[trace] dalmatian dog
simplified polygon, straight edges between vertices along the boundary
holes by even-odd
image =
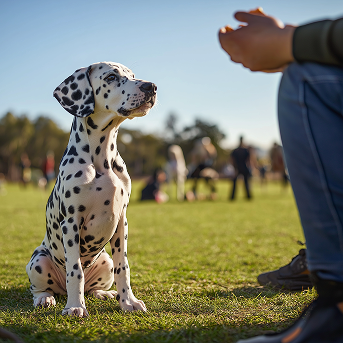
[[[128,225],[126,215],[131,189],[131,181],[124,162],[118,152],[116,142],[119,126],[124,120],[146,115],[156,102],[156,85],[136,78],[130,69],[119,63],[103,62],[93,64],[87,68],[78,69],[55,89],[54,96],[66,111],[75,116],[72,125],[69,142],[61,161],[56,182],[46,206],[46,234],[40,246],[35,249],[26,269],[31,284],[30,289],[33,296],[34,306],[45,307],[56,304],[54,294],[67,294],[67,303],[61,314],[83,317],[88,316],[84,296],[85,291],[99,299],[116,298],[123,310],[130,311],[138,310],[147,311],[144,302],[135,298],[130,286],[130,271],[127,256]],[[104,248],[109,241],[111,246],[112,259]],[[109,290],[115,280],[117,291]]]

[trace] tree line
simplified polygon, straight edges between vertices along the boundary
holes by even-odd
[[[216,148],[218,153],[214,168],[219,171],[227,162],[229,157],[229,151],[221,148],[220,144],[226,135],[214,124],[205,122],[199,119],[195,119],[194,123],[179,130],[176,128],[177,120],[177,115],[170,113],[160,136],[150,133],[144,133],[140,131],[120,128],[118,135],[118,149],[126,164],[131,176],[136,177],[151,175],[156,167],[163,167],[167,161],[167,156],[168,147],[173,144],[181,145],[187,163],[187,161],[196,141],[204,137],[209,137]],[[69,140],[69,132],[64,131],[51,119],[45,116],[40,116],[31,121],[26,115],[18,115],[8,112],[0,118],[0,171],[10,180],[16,180],[20,171],[21,156],[26,153],[31,162],[31,168],[41,169],[45,158],[48,152],[53,151],[55,158],[55,170],[57,174],[59,164]]]

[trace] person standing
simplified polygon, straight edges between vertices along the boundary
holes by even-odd
[[[230,200],[234,200],[235,197],[236,185],[238,177],[241,175],[243,176],[247,199],[251,199],[251,196],[249,184],[249,180],[251,175],[250,166],[250,154],[249,149],[245,147],[243,140],[243,135],[239,139],[239,146],[232,151],[231,155],[232,163],[235,169],[235,175],[232,181],[233,182],[232,187],[231,195]]]

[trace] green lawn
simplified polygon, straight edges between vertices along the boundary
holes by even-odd
[[[299,292],[283,292],[259,286],[255,278],[259,273],[277,268],[289,262],[299,249],[296,240],[304,240],[291,189],[283,190],[280,184],[270,183],[263,189],[257,182],[253,186],[254,199],[246,202],[240,183],[236,202],[228,202],[229,181],[218,181],[218,198],[214,201],[202,201],[178,203],[173,195],[168,203],[139,202],[138,198],[142,183],[135,181],[133,185],[132,197],[128,211],[129,234],[128,255],[131,271],[131,283],[134,294],[145,302],[149,312],[123,313],[116,301],[102,301],[86,295],[86,304],[90,317],[86,318],[65,317],[60,314],[66,302],[66,296],[57,296],[57,308],[33,309],[25,267],[35,247],[41,243],[45,232],[45,206],[49,193],[30,186],[26,189],[7,184],[5,193],[0,194],[0,326],[17,334],[26,342],[235,342],[240,338],[249,337],[270,330],[281,330],[297,317],[304,306],[314,299],[316,294],[314,290]]]

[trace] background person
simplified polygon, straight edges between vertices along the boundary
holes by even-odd
[[[166,180],[166,174],[163,169],[159,168],[156,168],[153,174],[149,179],[145,187],[142,189],[141,194],[141,201],[148,200],[154,200],[159,203],[161,203],[165,202],[169,200],[169,198],[167,194],[161,190],[161,186]]]
[[[171,145],[168,149],[168,161],[165,168],[166,169],[167,179],[169,186],[169,192],[171,195],[171,185],[174,180],[176,184],[177,200],[179,201],[183,201],[185,197],[185,183],[187,176],[188,172],[185,161],[184,157],[183,152],[180,146],[176,145]]]
[[[277,19],[266,15],[260,10],[249,12],[237,12],[234,18],[248,24],[234,31],[228,26],[219,31],[220,46],[230,55],[232,61],[242,64],[253,71],[270,71],[285,70],[280,85],[278,100],[278,113],[280,130],[286,161],[306,240],[308,268],[319,296],[290,328],[274,335],[262,336],[239,342],[278,343],[282,342],[295,343],[343,342],[343,169],[343,117],[342,113],[343,91],[343,18],[335,20],[324,20],[297,27],[289,25],[285,26]]]
[[[20,164],[21,170],[21,180],[23,185],[26,186],[31,180],[31,174],[32,176],[31,169],[31,162],[29,158],[27,153],[22,153],[21,158]]]
[[[232,151],[231,155],[232,163],[235,169],[235,175],[232,181],[233,181],[231,195],[230,200],[234,200],[235,196],[236,184],[238,178],[241,174],[243,176],[247,199],[251,199],[250,189],[249,184],[249,179],[251,175],[250,157],[251,157],[249,149],[245,147],[242,135],[239,139],[239,146]]]
[[[191,152],[191,156],[192,164],[196,168],[190,173],[190,178],[194,179],[192,190],[195,199],[199,198],[197,192],[198,181],[201,177],[204,179],[210,190],[210,197],[213,201],[215,199],[216,193],[215,181],[218,177],[218,173],[212,168],[217,156],[217,151],[215,147],[212,143],[210,137],[204,137],[196,141],[194,148]],[[190,197],[188,194],[187,196],[190,201]]]
[[[49,151],[46,156],[45,160],[43,164],[43,170],[44,176],[47,182],[46,184],[46,188],[48,187],[50,182],[55,178],[55,172],[54,167],[55,169],[55,164],[54,153],[51,151]]]

